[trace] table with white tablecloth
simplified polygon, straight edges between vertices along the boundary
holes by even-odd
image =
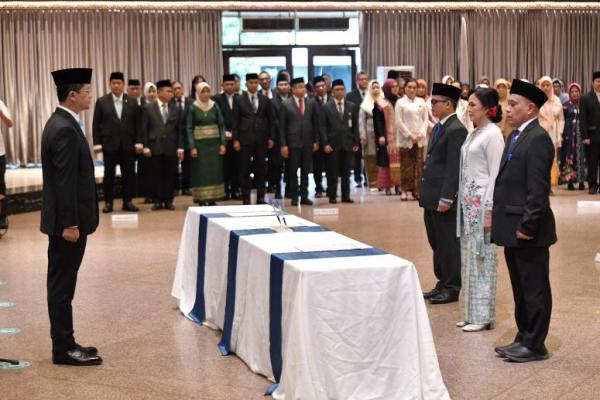
[[[395,399],[448,399],[449,395],[442,380],[428,318],[416,270],[412,263],[270,206],[245,206],[194,207],[189,209],[184,223],[172,293],[178,299],[180,311],[193,321],[223,331],[219,347],[223,356],[234,353],[254,371],[274,382],[267,392],[277,399]]]

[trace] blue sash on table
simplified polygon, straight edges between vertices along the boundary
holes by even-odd
[[[387,253],[382,250],[371,247],[370,248],[341,250],[285,253],[277,253],[271,255],[270,268],[270,302],[269,306],[270,322],[270,354],[271,362],[275,383],[268,388],[265,394],[270,396],[277,388],[281,377],[282,365],[282,293],[284,266],[285,261],[292,260],[365,256],[382,255]]]
[[[272,216],[283,215],[289,215],[285,212],[281,211],[274,211],[271,213],[257,212],[257,214],[250,213],[243,215],[232,215],[228,213],[208,213],[200,215],[199,226],[198,249],[197,274],[196,295],[194,305],[188,316],[194,321],[201,324],[205,321],[205,299],[204,294],[205,274],[206,254],[207,234],[208,220],[212,218],[231,218],[256,217],[274,215]]]
[[[230,231],[228,259],[227,288],[225,314],[225,318],[223,326],[222,339],[219,345],[220,352],[224,356],[231,354],[231,338],[235,308],[235,299],[238,256],[238,248],[240,236],[277,233],[278,232],[270,228],[258,228],[256,229],[236,230]],[[327,228],[319,226],[298,226],[289,228],[295,232],[321,232],[328,231]]]

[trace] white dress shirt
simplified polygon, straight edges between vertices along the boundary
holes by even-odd
[[[122,94],[118,97],[117,97],[113,94],[112,93],[112,97],[114,105],[118,118],[121,119],[123,108],[123,94]]]

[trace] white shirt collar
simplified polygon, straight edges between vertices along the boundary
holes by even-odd
[[[158,97],[157,99],[157,105],[160,107],[158,108],[162,110],[163,105],[168,103],[163,103]]]
[[[258,97],[258,91],[254,93],[253,94],[248,91],[247,94],[250,100],[251,98],[252,100],[252,96]]]
[[[114,93],[111,93],[113,99],[113,103],[114,102],[118,101],[123,102],[123,93],[118,97],[115,96]]]
[[[341,100],[336,100],[338,99],[333,98],[334,103],[335,101],[336,107],[340,102],[343,106],[345,101],[343,97]]]
[[[447,116],[438,122],[442,125],[444,125],[447,120],[454,115],[456,115],[456,112],[453,113]]]
[[[79,123],[81,122],[80,116],[68,108],[61,105],[58,105],[58,108],[60,108],[66,111],[67,112]]]
[[[525,122],[518,128],[519,134],[523,132],[523,131],[531,122],[537,118],[538,117],[533,117],[535,118],[530,119]]]

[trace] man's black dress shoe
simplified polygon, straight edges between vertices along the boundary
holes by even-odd
[[[97,355],[91,355],[77,348],[63,353],[57,353],[53,354],[53,363],[58,364],[78,366],[89,366],[98,365],[102,364],[102,358]]]
[[[525,362],[545,360],[549,358],[548,352],[544,348],[544,351],[539,353],[535,352],[520,344],[519,345],[504,351],[504,354],[507,359],[514,362],[518,362],[522,363]]]
[[[599,189],[594,186],[590,186],[588,192],[588,194],[593,195],[597,193]]]
[[[175,208],[172,203],[171,201],[167,201],[169,202],[165,202],[164,207],[164,209],[173,211],[174,209],[175,211]]]
[[[424,299],[429,299],[440,294],[440,290],[436,288],[435,288],[428,292],[424,292],[423,295]]]
[[[355,201],[350,198],[343,198],[342,201],[342,203],[355,203],[353,202]]]
[[[437,295],[433,297],[430,298],[429,301],[432,304],[444,304],[453,302],[457,302],[459,298],[458,294],[454,294],[450,292],[446,291],[442,291]]]
[[[315,194],[315,198],[322,198],[323,196],[323,192],[321,191],[317,191]]]
[[[151,209],[153,211],[159,210],[162,209],[162,204],[158,203],[154,203]]]
[[[139,210],[140,209],[136,206],[130,201],[125,203],[124,202],[122,209],[123,211],[138,212]]]
[[[310,199],[306,198],[301,198],[300,204],[301,203],[303,205],[313,205],[313,203]]]
[[[113,204],[111,203],[106,203],[104,208],[102,210],[103,213],[109,213],[113,212]]]
[[[520,343],[518,342],[514,342],[508,345],[496,347],[494,350],[500,357],[506,357],[505,352],[507,350],[509,350],[515,347],[520,346]]]
[[[291,204],[291,206],[298,206],[298,199],[292,199]]]
[[[329,201],[330,204],[337,204],[337,199],[335,198],[330,198]]]
[[[90,355],[96,355],[98,354],[98,350],[96,347],[90,346],[82,346],[76,343],[75,345],[77,349]]]

